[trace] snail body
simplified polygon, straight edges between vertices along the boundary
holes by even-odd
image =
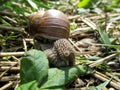
[[[58,67],[69,66],[73,66],[75,63],[75,52],[76,52],[72,45],[71,44],[67,39],[58,39],[60,40],[56,40],[54,43],[54,44],[53,48],[49,49],[47,49],[44,51],[46,54],[48,58],[50,63],[55,66]]]

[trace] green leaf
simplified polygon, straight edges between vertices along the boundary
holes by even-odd
[[[39,90],[37,86],[37,85],[36,81],[32,81],[28,83],[26,83],[20,86],[16,89],[14,90]]]
[[[108,44],[111,45],[111,43],[109,39],[107,32],[106,34],[103,30],[102,31],[100,27],[98,30],[101,38],[104,44]]]
[[[70,23],[70,28],[71,30],[75,30],[77,26],[78,25],[74,22]]]
[[[89,67],[80,65],[79,66],[67,67],[62,68],[58,69],[59,68],[53,68],[49,69],[48,80],[41,88],[42,89],[46,89],[50,88],[53,89],[57,88],[64,87],[64,86],[69,84],[78,78],[79,75],[82,75],[80,76],[92,73],[92,71]]]
[[[96,56],[92,56],[87,58],[89,60],[95,61],[101,59],[101,57]]]
[[[36,50],[32,49],[34,50],[31,50],[27,52],[26,53],[24,57],[23,57],[21,61],[20,72],[21,84],[23,84],[31,81],[36,80],[39,86],[40,86],[46,81],[48,73],[48,67],[49,69],[48,62],[46,55],[41,51]]]
[[[8,26],[12,26],[10,23],[5,20],[1,18],[0,19],[2,22],[4,24]]]
[[[81,1],[77,4],[78,9],[79,8],[85,8],[89,6],[90,0],[83,0]]]
[[[90,90],[103,90],[103,89],[110,81],[109,80],[93,88],[87,89]]]
[[[104,46],[116,49],[120,49],[120,45],[112,45],[106,44],[102,44],[100,45]]]
[[[77,5],[78,8],[90,8],[94,6],[99,0],[80,0],[80,1]]]

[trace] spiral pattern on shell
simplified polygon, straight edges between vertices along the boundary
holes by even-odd
[[[52,39],[54,40],[62,38],[68,38],[69,36],[70,30],[70,26],[69,21],[66,15],[60,11],[59,10],[51,9],[52,10],[47,10],[42,16],[40,13],[36,13],[31,16],[30,23],[30,33],[35,35],[32,36],[43,37],[48,39]]]

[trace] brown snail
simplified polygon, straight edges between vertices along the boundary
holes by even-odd
[[[31,33],[34,38],[35,42],[35,43],[37,46],[36,50],[37,49],[40,49],[44,51],[46,54],[49,60],[50,64],[51,64],[57,67],[66,66],[70,66],[74,65],[75,55],[75,51],[72,46],[67,39],[68,37],[69,39],[70,27],[70,26],[67,16],[61,12],[57,10],[52,9],[52,10],[45,11],[43,14],[37,13],[31,15],[30,20],[30,35]],[[47,42],[43,42],[44,40],[48,40]],[[49,42],[49,40],[51,41],[53,42]]]
[[[44,38],[56,40],[57,39],[63,38],[67,38],[69,37],[70,29],[70,25],[68,19],[66,15],[60,11],[59,10],[51,9],[52,10],[48,10],[44,12],[43,11],[41,15],[41,12],[37,12],[31,15],[29,20],[30,24],[30,34],[35,37],[39,39],[40,37],[44,37]]]

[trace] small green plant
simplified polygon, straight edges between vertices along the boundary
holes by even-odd
[[[57,90],[65,90],[66,87],[65,86],[70,84],[72,82],[78,78],[78,76],[82,75],[91,74],[93,72],[89,67],[80,65],[71,67],[55,68],[49,68],[48,61],[46,56],[42,51],[36,50],[31,50],[27,52],[26,53],[24,57],[22,57],[20,69],[20,77],[21,81],[20,86],[15,90],[42,90],[46,89],[47,90],[49,89],[54,90],[52,89]]]
[[[98,28],[99,36],[100,34],[100,39],[103,44],[100,45],[107,47],[108,48],[120,49],[120,46],[115,44],[116,45],[112,44],[112,42],[110,40],[109,34],[106,32],[104,32],[106,31],[101,29],[103,28]]]

